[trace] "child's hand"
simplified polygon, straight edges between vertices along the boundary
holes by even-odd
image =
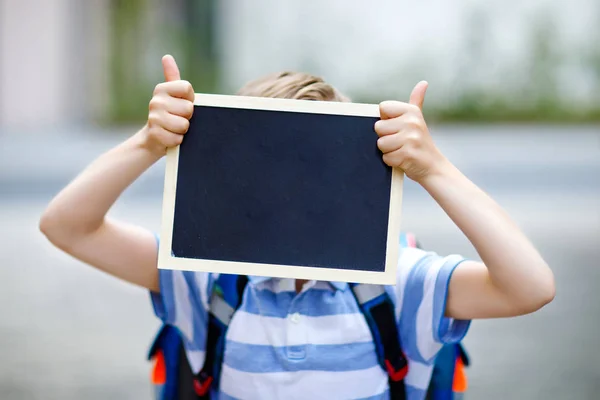
[[[446,160],[434,143],[430,135],[422,113],[424,98],[428,86],[427,82],[422,81],[416,85],[411,94],[409,104],[396,101],[384,101],[379,105],[381,118],[375,125],[375,130],[379,137],[378,146],[383,153],[383,160],[388,166],[401,168],[410,179],[420,182],[428,175],[441,169]]]
[[[162,60],[165,82],[157,85],[154,90],[153,96],[149,104],[149,112],[148,121],[144,130],[144,141],[148,148],[162,155],[166,154],[166,149],[181,144],[183,137],[189,127],[189,121],[193,113],[194,91],[191,84],[187,81],[181,80],[179,70],[173,56],[165,55]]]

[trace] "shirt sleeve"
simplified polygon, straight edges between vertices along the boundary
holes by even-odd
[[[194,371],[199,370],[204,360],[208,319],[208,301],[213,279],[211,274],[198,272],[163,269],[159,269],[159,283],[160,293],[150,292],[151,301],[156,315],[163,323],[171,325],[178,329],[182,337],[188,358]]]
[[[434,253],[414,248],[402,248],[398,266],[398,276],[396,288],[396,310],[398,314],[401,340],[406,353],[413,360],[428,363],[432,361],[443,345],[461,341],[466,334],[471,322],[467,320],[458,320],[444,317],[450,279],[454,269],[465,259],[457,254],[443,257]]]

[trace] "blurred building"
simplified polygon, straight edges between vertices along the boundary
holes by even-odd
[[[326,2],[274,2],[270,0],[237,1],[153,0],[0,0],[0,128],[112,121],[126,122],[142,115],[153,85],[160,79],[160,55],[169,52],[184,60],[182,69],[199,91],[231,92],[249,79],[277,70],[300,69],[322,75],[351,96],[366,101],[392,97],[404,98],[416,80],[430,80],[429,106],[442,106],[459,101],[480,101],[478,93],[490,97],[481,101],[543,101],[555,99],[578,105],[600,104],[600,4],[597,0],[549,1],[494,0],[482,3],[474,0],[440,0],[406,3],[389,0],[371,3],[330,0]]]
[[[0,0],[0,127],[24,127],[44,125],[53,125],[93,119],[101,111],[96,108],[105,93],[99,89],[103,87],[106,79],[103,56],[106,43],[105,36],[106,1],[42,0]]]

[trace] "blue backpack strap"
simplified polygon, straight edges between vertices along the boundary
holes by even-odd
[[[463,369],[469,366],[470,360],[462,344],[458,343],[443,346],[436,357],[430,385],[428,391],[426,400],[460,400],[464,398],[464,393],[466,390],[466,375]],[[457,375],[463,374],[463,383],[464,387],[460,388],[455,387],[455,380]],[[457,371],[459,367],[463,371]]]
[[[390,400],[406,400],[406,395],[404,379],[408,371],[408,361],[402,350],[401,342],[395,317],[394,305],[387,293],[384,286],[377,285],[349,283],[351,289],[371,332],[374,342],[379,363],[388,374],[388,381],[390,389]]]
[[[390,388],[390,398],[394,400],[399,399],[406,400],[406,393],[404,379],[408,371],[408,361],[402,350],[402,346],[395,314],[395,308],[383,285],[374,285],[350,283],[351,289],[371,332],[374,342],[379,363],[388,374],[388,381]],[[400,247],[418,247],[415,236],[410,233],[400,233]]]
[[[163,324],[153,342],[148,354],[148,360],[155,360],[154,368],[159,368],[156,363],[164,363],[164,372],[166,379],[162,382],[152,382],[155,390],[155,399],[160,400],[175,399],[179,397],[177,385],[178,381],[180,361],[180,348],[182,344],[181,338],[177,329],[167,324]]]
[[[211,391],[218,390],[225,343],[225,337],[227,330],[235,312],[241,304],[245,288],[248,282],[248,277],[243,275],[220,274],[215,283],[212,292],[209,307],[209,317],[205,359],[204,364],[200,371],[195,377],[193,381],[194,389],[200,400],[209,400]]]
[[[427,396],[427,400],[453,400],[454,398],[453,389],[454,371],[457,355],[457,347],[452,345],[446,345],[441,348],[437,355]]]

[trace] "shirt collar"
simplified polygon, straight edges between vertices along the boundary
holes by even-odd
[[[255,276],[251,275],[249,276],[248,277],[250,282],[251,282],[255,285],[257,285],[265,282],[273,278],[265,276]]]
[[[334,288],[338,290],[343,291],[348,287],[348,283],[346,282],[340,282],[332,281],[330,282],[329,282]]]
[[[265,282],[269,280],[275,278],[264,276],[254,276],[250,275],[249,278],[250,282],[251,282],[255,285],[257,285]],[[329,283],[333,288],[337,290],[344,291],[348,286],[349,285],[345,282],[341,282],[331,281]]]

